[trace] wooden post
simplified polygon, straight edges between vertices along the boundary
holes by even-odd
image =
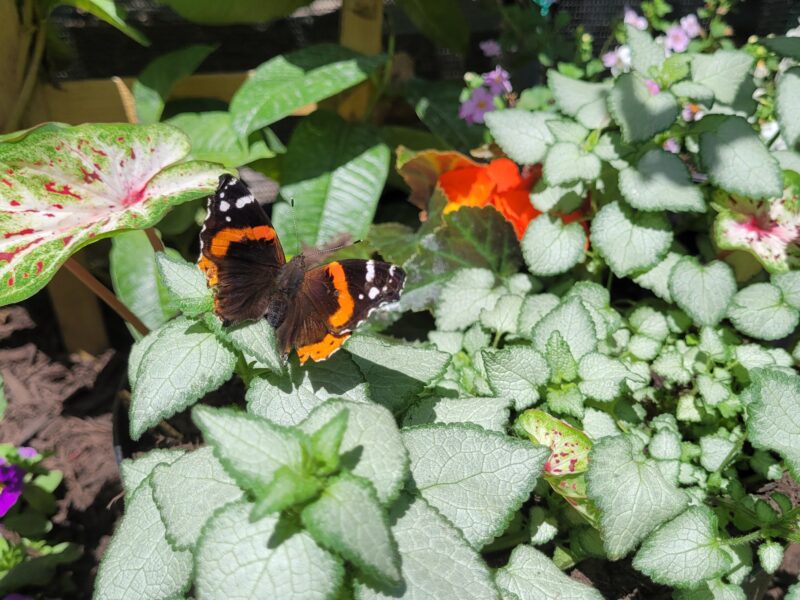
[[[0,88],[0,128],[10,114],[17,96],[22,77],[19,67],[22,28],[15,0],[0,0],[0,81],[4,82]]]
[[[341,45],[367,55],[380,54],[382,46],[383,0],[343,0],[341,10],[340,33],[340,41]],[[338,112],[344,118],[350,120],[360,120],[366,116],[372,90],[369,82],[365,82],[346,93],[339,105]]]

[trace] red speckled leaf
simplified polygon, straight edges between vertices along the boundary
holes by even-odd
[[[589,462],[588,458],[593,442],[581,431],[543,411],[534,409],[525,411],[517,420],[517,427],[526,434],[535,443],[547,446],[551,449],[551,454],[544,468],[544,477],[556,492],[592,524],[596,525],[599,516],[596,508],[588,498],[585,475]]]
[[[31,130],[21,137],[7,137],[14,142],[0,143],[0,305],[23,300],[42,288],[69,257],[81,247],[121,230],[146,228],[154,224],[174,205],[213,193],[222,167],[209,163],[194,161],[181,163],[191,150],[188,138],[179,130],[164,124],[141,126],[121,124],[93,125],[72,127],[52,125]]]

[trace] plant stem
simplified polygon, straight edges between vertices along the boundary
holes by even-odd
[[[149,242],[153,249],[156,253],[160,252],[164,252],[165,248],[164,244],[158,236],[154,227],[150,227],[145,229],[146,234]]]
[[[147,335],[149,330],[145,324],[106,287],[73,257],[70,257],[65,264],[66,269],[76,277],[120,316],[143,335]]]
[[[21,88],[18,95],[17,100],[5,125],[5,130],[9,132],[17,130],[22,116],[25,110],[28,106],[37,81],[39,69],[44,52],[47,32],[46,23],[42,20],[37,27],[33,53]]]
[[[722,541],[724,544],[733,546],[734,545],[741,545],[748,544],[765,536],[761,529],[742,536],[723,540]]]
[[[111,78],[116,88],[128,122],[134,124],[138,122],[138,120],[134,98],[130,90],[119,76],[115,76]]]

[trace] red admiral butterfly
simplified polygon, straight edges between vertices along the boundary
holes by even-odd
[[[287,262],[276,232],[267,216],[244,183],[227,174],[221,176],[217,192],[208,199],[208,213],[200,234],[199,266],[205,274],[209,287],[215,289],[215,312],[226,325],[264,318],[276,329],[280,347],[286,355],[296,346],[301,365],[310,358],[316,361],[324,360],[339,348],[361,322],[376,308],[399,299],[406,275],[400,267],[379,261],[354,259],[336,261],[306,270],[305,257],[300,253]]]

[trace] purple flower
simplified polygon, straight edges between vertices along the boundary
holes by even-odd
[[[703,30],[696,15],[694,14],[689,14],[680,19],[680,26],[689,37],[693,39],[703,34]]]
[[[4,516],[12,508],[19,498],[22,493],[25,472],[21,467],[14,465],[4,464],[0,466],[0,517]]]
[[[500,95],[504,93],[510,93],[512,90],[508,72],[498,65],[495,69],[489,72],[482,74],[483,81],[489,88],[492,95]]]
[[[626,5],[624,12],[624,23],[633,27],[640,30],[646,30],[648,26],[648,22],[646,18],[637,14],[635,10],[627,6]]]
[[[675,154],[677,154],[680,152],[680,145],[676,138],[669,138],[664,141],[662,146],[665,151]]]
[[[488,112],[495,110],[494,101],[494,96],[484,87],[475,88],[470,97],[460,106],[459,113],[460,118],[471,124],[484,122],[484,115]]]
[[[16,593],[12,593],[5,596],[4,596],[3,600],[35,600],[30,596],[24,595]]]
[[[625,45],[616,48],[612,51],[605,53],[602,57],[602,61],[605,66],[611,69],[612,73],[615,75],[622,72],[626,72],[630,69],[631,63],[631,55],[630,48]]]
[[[654,81],[649,79],[644,82],[651,96],[657,96],[661,91],[659,85]]]
[[[701,108],[698,104],[691,103],[687,103],[684,107],[681,114],[684,121],[689,122],[699,121],[705,114]]]
[[[665,47],[669,50],[680,53],[685,51],[689,45],[690,39],[686,31],[681,26],[673,26],[666,31]]]
[[[38,453],[34,448],[22,446],[18,448],[18,453],[20,457],[25,458],[34,458]]]
[[[479,43],[479,46],[484,56],[491,58],[497,57],[501,55],[502,49],[498,41],[493,39],[489,39]]]

